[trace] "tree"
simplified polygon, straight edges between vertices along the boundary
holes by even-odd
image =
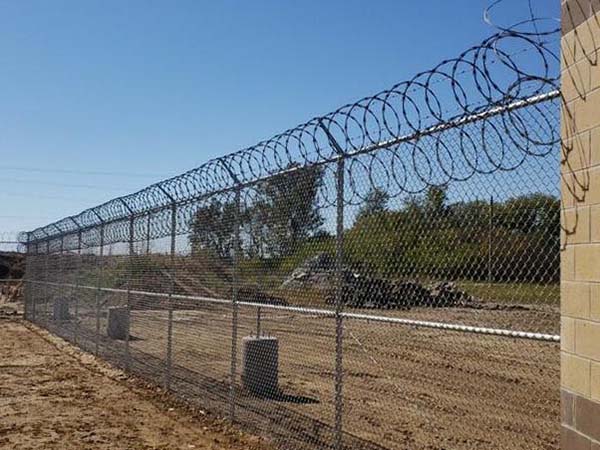
[[[201,250],[210,250],[217,256],[221,258],[228,259],[232,256],[234,233],[235,203],[231,202],[224,202],[216,199],[211,201],[208,205],[200,207],[195,213],[191,224],[190,245],[191,243],[192,254],[196,254]]]
[[[425,209],[426,213],[430,216],[438,217],[444,215],[446,211],[447,191],[447,186],[430,186],[427,190],[425,195],[424,204]]]
[[[379,188],[373,188],[366,194],[364,202],[357,215],[357,220],[362,219],[360,218],[383,212],[387,210],[387,205],[390,197],[388,193],[384,190]]]
[[[297,164],[289,164],[284,171],[260,183],[256,188],[256,194],[251,205],[243,205],[239,218],[241,246],[245,255],[251,258],[270,256],[285,256],[290,254],[308,238],[315,235],[323,223],[316,202],[318,190],[322,185],[323,169],[319,167],[302,167]],[[203,250],[209,250],[219,257],[228,259],[232,256],[234,232],[235,203],[214,200],[208,204],[199,208],[195,213],[191,225],[190,241],[193,253]]]
[[[301,244],[304,239],[313,235],[323,225],[323,218],[320,216],[316,202],[318,191],[322,185],[323,170],[320,166],[302,167],[297,164],[289,164],[283,173],[271,177],[259,186],[259,200],[255,208],[255,212],[258,216],[258,222],[262,224],[261,228],[264,232],[266,250],[270,256],[283,256],[288,255]]]

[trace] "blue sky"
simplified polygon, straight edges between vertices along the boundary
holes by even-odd
[[[483,20],[483,10],[489,0],[301,1],[114,1],[0,1],[0,205],[0,232],[31,229],[184,171],[215,157],[240,149],[343,104],[395,84],[456,55],[494,32]],[[524,17],[524,0],[506,0],[497,19],[503,23]],[[558,0],[539,0],[545,15],[559,17]]]

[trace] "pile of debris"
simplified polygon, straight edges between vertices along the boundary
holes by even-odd
[[[419,306],[436,307],[462,307],[469,306],[474,300],[470,295],[458,289],[454,283],[448,282],[443,282],[428,286],[415,281],[391,281],[367,275],[344,267],[342,273],[342,302],[347,306],[357,308],[402,309]],[[328,291],[327,300],[328,304],[334,302],[333,288],[335,284],[335,261],[328,253],[320,253],[308,259],[295,269],[291,275],[283,282],[282,287],[290,289],[318,288]]]
[[[238,301],[245,302],[259,303],[273,305],[280,305],[284,306],[288,304],[284,299],[269,294],[261,290],[258,286],[252,285],[246,285],[239,288],[238,293]]]
[[[308,287],[319,289],[330,289],[333,285],[335,277],[335,260],[327,253],[321,252],[312,257],[307,259],[293,271],[291,275],[283,281],[281,287],[291,289],[302,289]]]
[[[19,279],[23,277],[25,270],[25,259],[23,253],[7,251],[0,251],[0,279]]]
[[[14,303],[22,299],[23,291],[23,281],[18,281],[8,280],[12,282],[0,282],[0,303]]]

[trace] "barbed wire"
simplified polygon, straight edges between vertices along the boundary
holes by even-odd
[[[120,197],[20,236],[21,242],[30,244],[72,234],[85,234],[84,245],[98,245],[98,233],[92,228],[105,225],[104,243],[120,242],[128,239],[128,221],[132,219],[139,236],[150,230],[154,238],[164,235],[165,214],[176,204],[182,219],[177,221],[183,232],[195,204],[214,197],[227,196],[235,190],[242,190],[242,207],[254,201],[261,183],[272,177],[319,166],[326,175],[334,176],[331,164],[341,158],[348,159],[345,168],[348,186],[344,199],[348,204],[359,204],[371,189],[384,188],[390,196],[419,193],[431,186],[445,185],[452,181],[464,181],[475,175],[517,169],[528,157],[547,156],[559,141],[556,109],[559,94],[557,56],[546,43],[557,30],[523,31],[523,21],[514,28],[498,27],[500,31],[459,55],[390,88],[341,107],[255,145],[210,161],[181,175],[164,180],[132,194]],[[318,195],[319,207],[327,207],[335,205],[335,192],[324,185]],[[525,67],[516,58],[526,52],[533,61]]]

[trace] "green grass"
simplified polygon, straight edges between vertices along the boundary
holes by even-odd
[[[560,287],[559,283],[551,284],[517,283],[494,283],[490,284],[483,282],[462,281],[457,283],[459,288],[479,299],[486,301],[501,303],[524,304],[553,305],[559,306],[560,302]]]

